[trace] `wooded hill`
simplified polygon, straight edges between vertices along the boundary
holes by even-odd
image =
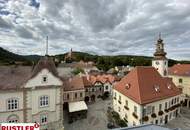
[[[151,63],[152,57],[144,56],[123,55],[113,56],[103,56],[93,55],[88,53],[80,52],[73,52],[74,60],[75,61],[82,61],[80,60],[87,61],[92,61],[96,64],[99,69],[106,71],[113,67],[118,66],[128,65],[135,66],[151,66]],[[17,63],[18,62],[22,62],[23,65],[32,65],[32,64],[37,62],[42,56],[36,55],[30,55],[26,56],[15,54],[4,49],[0,47],[0,65],[12,65]],[[169,66],[171,66],[178,63],[189,63],[190,65],[190,61],[180,61],[169,59]],[[60,60],[58,61],[63,61],[66,54],[58,54],[60,55],[51,56]]]

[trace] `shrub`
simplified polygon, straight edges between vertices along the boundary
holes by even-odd
[[[149,120],[149,117],[147,116],[145,116],[141,119],[146,122]]]
[[[127,127],[128,126],[126,122],[125,121],[120,119],[120,121],[119,119],[117,124],[121,127]]]
[[[130,109],[126,106],[123,107],[127,110],[128,110]]]
[[[132,115],[134,116],[132,117],[135,117],[137,120],[138,118],[138,117],[134,111]]]
[[[155,113],[152,113],[151,116],[152,118],[156,118],[157,117]]]
[[[167,113],[170,111],[167,109],[163,110]]]
[[[164,114],[164,112],[163,111],[159,111],[158,114],[160,116]]]

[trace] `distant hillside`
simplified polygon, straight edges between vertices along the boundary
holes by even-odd
[[[79,60],[88,61],[93,61],[99,69],[106,71],[116,66],[130,65],[133,66],[151,66],[151,61],[153,57],[143,56],[126,55],[110,56],[103,56],[93,55],[88,53],[80,52],[73,52],[75,62],[76,61],[81,61]],[[0,47],[0,65],[8,65],[15,64],[15,62],[23,62],[24,65],[30,65],[34,64],[32,62],[36,63],[42,56],[36,55],[32,55],[22,56],[8,51]],[[169,59],[169,66],[171,66],[178,63],[189,63],[190,65],[190,61],[180,61]],[[58,61],[63,61],[66,54],[65,52],[65,54],[61,54],[53,56],[51,57],[55,57],[60,60]]]
[[[30,60],[28,60],[23,56],[16,54],[15,54],[4,49],[0,47],[0,65],[11,65],[16,63],[19,62],[25,65],[30,65],[31,64]]]
[[[116,66],[130,65],[133,66],[151,66],[153,57],[143,56],[126,55],[110,56],[102,56],[94,55],[82,52],[73,52],[74,58],[75,56],[75,61],[81,61],[79,60],[87,61],[91,61],[95,62],[97,67],[102,70],[106,71]],[[190,63],[190,61],[179,61],[171,59],[169,59],[169,66],[173,66],[174,64],[181,63]],[[65,54],[62,54],[54,56],[57,58],[61,61],[62,60],[64,60]]]
[[[37,55],[25,55],[24,58],[31,61],[36,62],[43,56]]]

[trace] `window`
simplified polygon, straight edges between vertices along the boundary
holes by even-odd
[[[127,114],[125,114],[125,118],[127,121],[128,117]]]
[[[156,107],[152,106],[152,113],[155,113],[155,108]]]
[[[120,112],[120,107],[118,107],[118,111]]]
[[[108,86],[106,86],[106,90],[108,90]]]
[[[167,102],[165,102],[165,109],[167,109]]]
[[[156,119],[155,124],[158,124],[158,120],[157,121]]]
[[[19,121],[16,119],[11,119],[13,120],[9,120],[8,123],[17,123]]]
[[[143,108],[143,116],[146,116],[147,112],[146,113],[146,108]]]
[[[134,113],[137,113],[137,108],[138,107],[134,106]]]
[[[117,97],[117,93],[115,91],[115,99]]]
[[[179,97],[177,97],[177,104],[179,101]]]
[[[67,99],[69,99],[70,98],[68,93],[67,95]]]
[[[147,114],[151,114],[152,110],[152,106],[147,106],[146,114],[149,115]]]
[[[92,92],[94,92],[94,88],[92,88]]]
[[[133,120],[133,126],[136,126],[136,124]]]
[[[77,98],[77,93],[75,93],[75,98]]]
[[[82,95],[84,94],[80,93],[80,97],[84,96]]]
[[[18,99],[9,99],[7,102],[7,106],[8,110],[17,110],[18,108]]]
[[[172,99],[172,104],[171,102],[172,106],[174,103],[174,99]]]
[[[159,111],[163,110],[162,109],[162,104],[159,104]]]
[[[101,87],[99,89],[101,92]]]
[[[121,101],[121,96],[119,96],[119,101]]]
[[[40,99],[40,107],[45,107],[49,105],[49,97],[47,96],[41,96]]]
[[[86,89],[86,92],[88,92],[88,89]]]
[[[8,123],[15,123],[19,122],[19,117],[17,115],[13,114],[14,115],[9,116],[7,120]]]
[[[128,108],[128,100],[127,101],[126,99],[125,104]]]
[[[160,120],[160,124],[164,123],[163,122],[163,118],[161,116]]]
[[[179,83],[183,83],[183,79],[180,78],[179,81]]]
[[[41,115],[41,118],[40,116],[41,119],[40,118],[41,123],[42,124],[46,124],[47,122],[47,115]]]
[[[43,76],[42,80],[45,84],[47,81],[47,76]]]

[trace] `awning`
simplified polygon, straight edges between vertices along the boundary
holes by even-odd
[[[82,110],[87,110],[88,108],[85,102],[83,101],[79,101],[77,102],[70,102],[69,105],[69,113],[73,112],[84,111]]]

